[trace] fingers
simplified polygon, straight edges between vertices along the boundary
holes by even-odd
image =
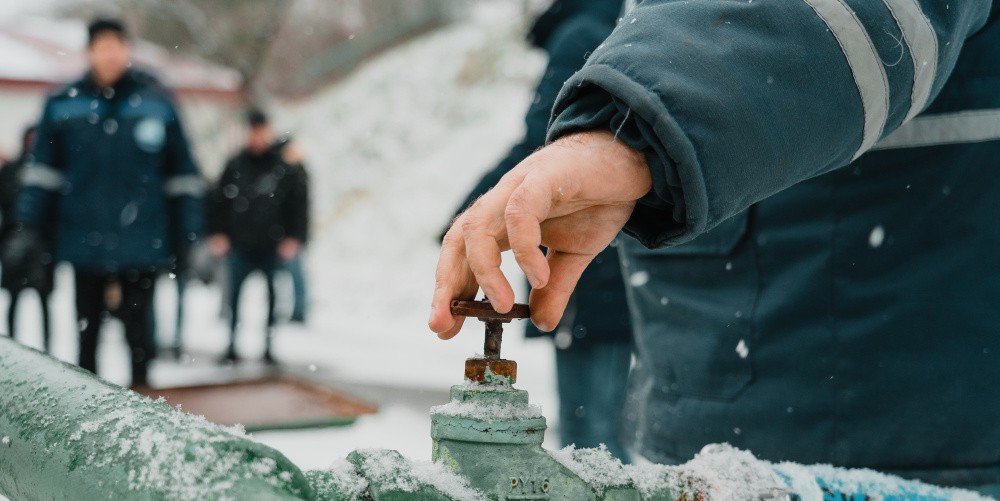
[[[514,292],[507,279],[500,269],[501,261],[501,249],[496,238],[479,221],[470,218],[463,225],[465,237],[465,249],[468,265],[477,282],[492,305],[498,312],[506,313],[514,306]]]
[[[543,288],[531,290],[530,305],[533,323],[540,329],[547,332],[555,329],[563,315],[571,295],[582,273],[595,256],[587,254],[573,254],[549,250],[548,266],[551,271],[551,277],[547,285]]]
[[[513,289],[499,267],[501,261],[499,248],[494,240],[480,235],[468,235],[467,240],[467,257],[470,269],[479,285],[495,310],[501,313],[505,313],[511,310],[515,301]]]
[[[514,190],[505,208],[505,218],[508,241],[518,263],[524,272],[532,288],[544,288],[548,282],[550,270],[547,260],[539,247],[541,243],[541,221],[548,217],[552,206],[552,193],[547,183],[530,177]]]
[[[464,256],[464,240],[458,236],[458,229],[454,228],[445,235],[435,274],[435,286],[428,325],[441,339],[448,339],[454,336],[461,328],[463,319],[452,316],[450,312],[450,304],[452,300],[461,296],[470,288],[469,272]],[[473,289],[471,295],[476,294]],[[471,287],[475,287],[474,282]]]
[[[513,176],[507,176],[492,190],[482,197],[454,224],[459,228],[464,239],[464,253],[467,264],[476,282],[497,311],[503,313],[510,311],[514,303],[514,292],[509,282],[500,269],[502,260],[501,253],[509,243],[503,218],[504,209],[511,194],[520,183],[520,179]]]

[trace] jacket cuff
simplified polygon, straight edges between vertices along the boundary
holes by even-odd
[[[612,67],[600,63],[584,67],[566,82],[555,105],[548,132],[548,142],[571,133],[594,129],[612,131],[618,140],[643,153],[652,176],[653,189],[639,200],[623,231],[650,249],[682,243],[693,238],[704,230],[706,201],[704,182],[694,168],[685,173],[668,151],[692,149],[660,99],[642,85]]]

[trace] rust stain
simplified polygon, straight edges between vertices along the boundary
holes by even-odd
[[[511,382],[516,382],[517,370],[517,365],[515,361],[502,359],[471,358],[466,360],[465,365],[465,379],[479,383],[486,383],[486,370],[488,369],[493,375],[510,378]]]

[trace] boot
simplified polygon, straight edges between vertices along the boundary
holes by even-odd
[[[227,351],[226,354],[219,358],[218,361],[219,365],[233,365],[240,362],[240,357],[236,354],[234,346],[230,346]]]
[[[273,366],[278,365],[278,361],[274,357],[269,348],[264,353],[263,357],[263,361],[266,365]]]
[[[265,364],[273,366],[278,364],[272,353],[272,340],[274,331],[273,327],[268,327],[266,334],[265,343],[265,349],[263,357],[263,361]]]

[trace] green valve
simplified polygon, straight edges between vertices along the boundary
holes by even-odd
[[[314,482],[317,498],[332,500],[441,500],[464,501],[493,500],[638,500],[673,501],[666,470],[631,469],[610,455],[606,449],[565,449],[552,454],[541,447],[547,425],[540,408],[530,403],[528,393],[513,386],[516,379],[516,363],[500,358],[502,324],[529,315],[526,305],[517,305],[507,314],[496,313],[488,302],[457,301],[452,304],[453,314],[478,318],[486,323],[485,356],[466,360],[464,384],[451,387],[449,402],[431,409],[432,462],[407,460],[394,451],[378,450],[356,451],[348,456],[348,464],[339,463]],[[645,474],[637,482],[632,479],[633,471]]]

